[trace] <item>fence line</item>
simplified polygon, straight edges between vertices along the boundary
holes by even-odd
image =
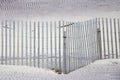
[[[0,56],[0,60],[1,64],[12,65],[23,65],[37,67],[47,68],[51,69],[60,70],[65,73],[67,73],[84,66],[89,64],[96,60],[100,59],[101,58],[106,57],[106,49],[108,48],[109,53],[110,51],[110,48],[115,49],[114,46],[118,49],[116,49],[119,53],[119,48],[118,50],[119,45],[117,45],[118,39],[118,33],[115,33],[115,42],[110,44],[109,40],[114,38],[107,36],[111,34],[108,26],[112,26],[113,22],[109,24],[110,20],[106,19],[107,20],[101,19],[93,19],[88,21],[80,22],[71,22],[59,21],[51,22],[29,21],[19,21],[3,20],[0,25],[1,27],[0,32],[1,30],[0,37],[1,38],[0,45],[0,52],[1,52]],[[117,25],[119,24],[115,25],[116,21],[115,19],[114,22],[114,26],[119,26]],[[118,27],[115,27],[114,32],[116,32]],[[105,26],[105,29],[103,29],[103,26]],[[111,47],[110,46],[110,45],[115,45]],[[118,54],[116,51],[116,55],[118,55]],[[112,55],[113,58],[115,56],[113,55]],[[97,27],[99,28],[101,29],[97,29]],[[111,53],[110,53],[110,57],[111,57]],[[107,32],[104,31],[107,30]],[[113,35],[114,34],[110,35],[113,36]]]

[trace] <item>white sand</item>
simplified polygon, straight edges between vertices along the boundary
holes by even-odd
[[[52,71],[50,70],[41,69],[28,67],[22,66],[12,66],[6,65],[8,66],[3,65],[0,65],[0,80],[120,80],[120,59],[116,60],[118,59],[110,59],[106,60],[102,60],[96,61],[92,64],[85,67],[77,70],[65,75],[66,74],[58,75]]]

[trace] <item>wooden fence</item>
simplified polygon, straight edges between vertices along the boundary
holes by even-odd
[[[101,41],[98,38],[97,26],[99,21],[96,19],[92,19],[94,20],[90,20],[82,22],[70,22],[60,21],[50,22],[30,21],[16,21],[6,20],[2,20],[0,26],[0,60],[1,64],[10,65],[23,65],[36,67],[40,68],[47,68],[51,69],[60,70],[65,73],[67,73],[84,66],[89,64],[96,60],[100,59],[101,55],[100,54],[100,46],[97,44]]]

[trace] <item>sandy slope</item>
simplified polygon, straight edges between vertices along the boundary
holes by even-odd
[[[68,76],[70,76],[70,79],[73,80],[75,79],[71,76],[73,76],[77,79],[75,80],[120,80],[120,75],[119,77],[120,73],[120,60],[99,60],[101,61],[97,61],[92,64],[85,67],[69,74]],[[79,73],[79,77],[78,75]]]
[[[77,70],[66,75],[58,75],[52,71],[51,70],[47,70],[35,68],[33,68],[22,66],[10,66],[0,65],[0,80],[120,80],[120,61],[119,59],[117,60],[103,60],[97,61],[92,64],[85,67]]]

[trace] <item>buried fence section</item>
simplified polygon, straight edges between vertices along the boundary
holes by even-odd
[[[101,58],[103,59],[118,58],[120,57],[120,38],[119,34],[120,32],[119,27],[120,29],[119,23],[119,19],[117,18],[99,18],[100,19],[97,19],[98,24],[99,22],[99,26],[97,26],[99,30],[101,38],[101,42],[100,40],[101,45],[100,50],[101,48]]]
[[[65,27],[65,32],[64,30],[65,34],[64,33],[65,37],[64,36],[65,40],[63,41],[67,41],[65,43],[65,47],[63,48],[67,51],[64,53],[62,53],[66,55],[62,57],[66,57],[66,65],[67,69],[66,69],[65,73],[68,73],[69,72],[77,69],[91,63],[92,62],[98,59],[99,59],[100,56],[98,48],[97,30],[97,29],[96,25],[97,27],[96,19],[92,20],[91,20],[83,22],[71,23],[73,22],[69,23],[66,24],[70,25]]]

